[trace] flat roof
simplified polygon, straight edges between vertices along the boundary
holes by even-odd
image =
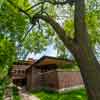
[[[44,56],[42,57],[33,64],[34,65],[40,65],[38,66],[42,65],[55,64],[73,64],[74,62],[74,61],[67,59],[60,58],[47,56]]]
[[[67,59],[54,57],[48,56],[44,56],[42,57],[38,60],[36,62],[36,60],[32,62],[33,61],[28,61],[20,60],[15,63],[14,63],[12,71],[13,70],[20,70],[18,69],[22,70],[26,70],[33,66],[37,66],[35,67],[41,66],[42,68],[43,65],[50,65],[57,64],[55,65],[62,64],[73,64],[74,62],[74,61]],[[45,66],[45,67],[46,67],[47,66]]]

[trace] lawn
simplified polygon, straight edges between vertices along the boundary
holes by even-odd
[[[34,95],[35,95],[41,99],[39,100],[87,100],[87,96],[85,90],[86,89],[80,89],[78,90],[74,90],[70,92],[60,93],[53,92],[47,91],[42,91],[42,90],[37,92],[31,93]]]

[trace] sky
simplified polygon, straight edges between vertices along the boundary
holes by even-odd
[[[49,45],[46,50],[47,51],[42,51],[44,52],[36,54],[32,53],[29,53],[28,57],[27,55],[27,60],[29,58],[38,59],[42,57],[43,56],[51,56],[56,57],[57,55],[57,49],[56,51],[53,47],[53,45]]]
[[[35,59],[39,59],[44,56],[49,56],[56,57],[57,55],[57,50],[53,48],[53,45],[49,45],[46,50],[47,51],[44,51],[40,53],[37,54],[31,53],[30,52],[26,59],[30,58]],[[98,59],[96,60],[100,61],[100,56],[96,58]],[[69,54],[69,59],[71,56],[69,52]],[[99,52],[100,52],[100,51],[99,50]]]

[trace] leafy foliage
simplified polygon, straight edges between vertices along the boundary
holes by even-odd
[[[9,68],[14,60],[15,60],[16,50],[13,43],[2,35],[0,35],[0,80],[7,75]]]
[[[27,0],[14,0],[13,2],[16,6],[16,8],[15,8],[10,4],[8,2],[4,3],[1,9],[1,13],[2,15],[0,18],[2,19],[0,20],[2,24],[0,25],[1,27],[0,29],[7,34],[6,35],[8,36],[13,39],[13,40],[18,42],[19,40],[19,43],[23,44],[24,48],[25,48],[29,51],[37,53],[43,51],[41,50],[45,50],[46,47],[49,43],[46,38],[46,36],[48,36],[47,38],[54,43],[55,42],[57,43],[59,41],[56,41],[53,39],[51,37],[50,31],[53,33],[54,33],[51,28],[48,27],[50,26],[46,24],[41,21],[39,21],[40,25],[39,27],[37,22],[37,27],[34,27],[37,29],[34,29],[30,32],[29,33],[27,39],[24,40],[24,43],[20,43],[23,41],[21,41],[30,27],[29,20],[29,18],[24,15],[25,14],[19,12],[17,8],[18,7],[19,7],[25,10],[29,9],[31,6],[37,4],[35,3],[43,2],[40,0],[32,0],[31,2]],[[42,10],[47,14],[58,20],[58,22],[61,20],[64,22],[64,28],[66,32],[69,37],[74,38],[74,24],[72,18],[73,20],[73,12],[74,8],[70,9],[72,8],[69,6],[54,6],[48,3],[44,3],[44,4],[37,6],[32,9],[28,10],[27,12],[31,17],[38,12],[42,13]],[[95,46],[96,42],[100,43],[99,30],[99,16],[100,14],[98,9],[99,5],[96,9],[96,1],[91,0],[86,4],[87,6],[87,12],[88,10],[86,17],[86,21],[88,26],[91,43],[90,44]],[[64,18],[65,15],[66,16],[66,12],[68,17],[67,17],[65,19],[61,19],[57,19],[59,15],[59,12],[56,10],[62,9],[62,12],[61,12],[63,16],[61,17]],[[57,36],[53,34],[56,38]],[[40,30],[43,30],[41,33]],[[47,26],[48,28],[48,29],[46,28]],[[32,40],[36,39],[35,40],[35,41]],[[5,16],[4,18],[2,17]],[[45,33],[46,35],[43,34]],[[69,13],[68,11],[69,9]],[[58,46],[60,47],[60,45]],[[60,50],[62,49],[58,49]],[[62,47],[62,44],[61,45]]]
[[[0,27],[1,32],[11,39],[12,40],[16,42],[16,41],[20,41],[22,37],[25,32],[26,27],[27,29],[27,24],[26,17],[19,13],[18,13],[17,9],[16,9],[10,5],[10,4],[6,2],[6,3],[3,4],[0,10],[0,24],[1,22]]]
[[[23,42],[25,47],[26,48],[31,52],[38,53],[42,51],[43,50],[45,50],[45,48],[43,47],[47,46],[48,42],[46,38],[45,39],[42,33],[31,32],[33,33],[30,33],[29,37],[28,35],[25,41]]]
[[[88,28],[88,30],[90,38],[91,45],[95,45],[96,43],[100,43],[100,32],[99,34],[100,31],[99,26],[100,28],[100,24],[99,17],[100,19],[99,15],[100,13],[97,11],[91,11],[93,12],[88,12],[86,16],[86,20]],[[99,14],[98,15],[98,13],[99,13]]]
[[[74,24],[73,20],[69,19],[70,20],[66,20],[64,24],[64,28],[66,32],[67,33],[69,33],[67,35],[73,39],[74,37]]]
[[[0,9],[3,4],[5,0],[0,0]]]
[[[18,91],[20,91],[16,88],[18,87],[13,86],[15,87],[12,87],[13,96],[13,100],[21,100],[21,96],[20,96]]]
[[[0,79],[0,100],[4,100],[4,93],[7,86],[10,82],[10,81],[8,76],[4,77],[1,81]]]

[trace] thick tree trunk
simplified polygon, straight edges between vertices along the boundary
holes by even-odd
[[[100,100],[100,66],[96,59],[96,57],[95,57],[91,48],[89,45],[88,31],[87,30],[85,20],[85,0],[76,0],[75,5],[75,14],[74,18],[75,32],[75,42],[77,45],[77,47],[73,49],[73,48],[72,46],[72,50],[71,50],[73,54],[76,59],[76,60],[79,65],[81,72],[85,85],[86,89],[87,89],[88,97],[89,100]]]
[[[100,66],[95,57],[91,49],[89,49],[91,48],[82,44],[81,43],[78,47],[78,48],[73,49],[72,47],[72,50],[71,50],[74,56],[75,57],[78,64],[80,68],[81,73],[84,81],[88,96],[88,100],[100,100]]]

